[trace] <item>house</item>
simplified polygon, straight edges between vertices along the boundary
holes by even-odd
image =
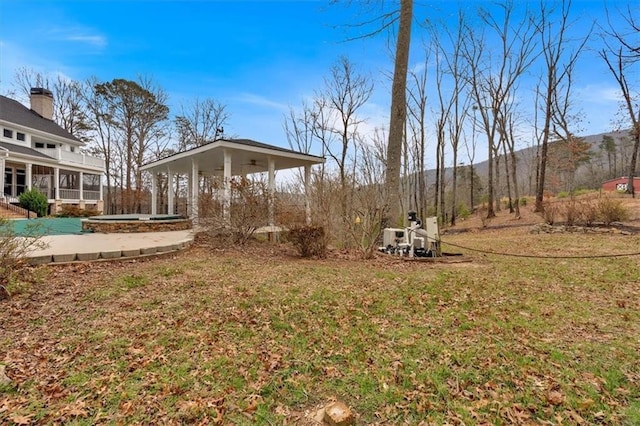
[[[4,96],[0,96],[0,168],[5,173],[0,173],[0,188],[3,188],[4,200],[16,204],[20,194],[32,188],[36,189],[47,196],[50,214],[54,214],[60,211],[63,205],[74,205],[84,209],[95,209],[98,213],[103,211],[102,177],[104,173],[104,160],[80,152],[85,143],[74,136],[53,121],[53,95],[51,91],[41,88],[32,88],[30,92],[31,110],[19,102]]]
[[[613,179],[609,180],[602,183],[602,191],[618,191],[623,192],[627,190],[628,182],[628,177],[620,177]],[[636,193],[640,193],[640,177],[634,177],[633,181],[634,191]]]

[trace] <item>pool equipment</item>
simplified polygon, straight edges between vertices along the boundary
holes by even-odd
[[[431,217],[427,218],[424,225],[421,220],[417,218],[417,213],[412,211],[408,213],[409,226],[405,228],[385,228],[383,231],[383,246],[379,247],[379,251],[389,254],[410,257],[438,257],[442,255],[441,251],[437,217]]]

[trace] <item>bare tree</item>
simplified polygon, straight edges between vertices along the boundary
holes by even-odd
[[[206,144],[223,136],[224,128],[230,117],[226,105],[211,98],[200,99],[196,98],[186,105],[181,105],[179,114],[173,120],[177,135],[177,151],[180,152]],[[200,190],[203,195],[200,199],[204,204],[205,194],[213,198],[216,183],[215,176],[204,176],[200,182]],[[180,175],[176,175],[174,182],[176,195],[181,194],[181,182],[186,182],[186,179],[182,180]],[[178,203],[179,197],[175,196],[173,201]],[[159,189],[160,194],[165,193]],[[164,181],[160,181],[161,186]]]
[[[324,151],[335,163],[338,169],[341,196],[340,209],[340,215],[345,221],[349,220],[348,210],[349,186],[352,182],[348,161],[348,154],[355,146],[358,136],[358,127],[362,120],[358,115],[359,110],[363,107],[370,97],[373,87],[368,78],[361,74],[358,74],[346,57],[339,58],[338,64],[332,67],[330,77],[325,80],[325,87],[316,98],[314,104],[315,109],[311,116],[314,122],[314,135],[323,145]]]
[[[444,194],[445,192],[445,176],[446,172],[445,161],[445,155],[447,123],[449,123],[452,112],[453,104],[453,96],[449,97],[445,92],[443,81],[445,74],[446,65],[443,65],[444,59],[442,59],[443,54],[438,47],[434,47],[434,55],[436,76],[435,77],[437,100],[436,125],[436,165],[435,188],[434,205],[436,216],[440,218],[441,223],[444,223],[446,215]],[[434,45],[440,44],[436,39]]]
[[[364,258],[371,258],[378,245],[378,238],[380,234],[385,213],[382,186],[379,178],[384,172],[386,162],[384,156],[386,151],[385,140],[377,133],[370,142],[359,141],[356,148],[360,152],[358,165],[354,178],[356,188],[353,193],[353,209],[356,215],[355,221],[350,221],[349,231],[353,240]]]
[[[527,11],[519,21],[514,20],[514,3],[508,0],[498,4],[501,13],[491,12],[485,9],[480,9],[480,17],[490,34],[497,39],[497,48],[495,52],[488,49],[486,34],[467,24],[466,29],[468,37],[463,47],[463,56],[468,64],[469,76],[470,94],[480,115],[481,124],[487,138],[488,148],[488,199],[487,218],[495,217],[494,202],[500,202],[495,199],[494,162],[501,143],[503,143],[498,124],[499,113],[505,104],[512,103],[516,97],[517,83],[536,58],[535,49],[536,45],[534,36],[536,29]]]
[[[51,90],[54,99],[53,106],[53,120],[63,128],[76,137],[84,142],[88,141],[88,133],[91,129],[83,99],[83,85],[76,81],[57,75],[53,78],[31,69],[22,67],[18,69],[15,75],[14,84],[20,93],[19,98],[28,98],[30,93],[30,88],[41,87]]]
[[[338,244],[345,245],[351,243],[343,238],[348,237],[353,219],[352,209],[356,182],[356,156],[364,151],[357,148],[362,138],[359,132],[359,125],[364,121],[359,112],[369,99],[374,86],[365,75],[358,73],[352,63],[343,56],[331,69],[330,76],[325,79],[325,87],[317,93],[311,105],[304,104],[300,112],[290,111],[284,125],[290,146],[308,152],[313,144],[319,144],[322,148],[322,155],[329,158],[330,162],[315,175],[313,193],[317,199],[323,199],[319,206],[324,215],[324,225],[330,236],[334,228],[337,229]],[[336,174],[331,170],[331,166],[335,166]]]
[[[196,147],[215,140],[222,136],[224,132],[224,127],[228,122],[230,116],[225,105],[211,98],[201,99],[196,98],[194,101],[186,106],[182,105],[180,110],[180,114],[175,117],[174,122],[177,131],[178,141],[178,150],[181,151],[191,148]]]
[[[315,115],[313,110],[308,104],[303,102],[301,110],[298,114],[292,107],[289,111],[289,114],[284,117],[283,126],[288,143],[291,149],[301,152],[309,154],[314,144],[314,139]]]
[[[570,29],[569,14],[571,6],[571,0],[562,1],[559,12],[559,19],[555,23],[551,18],[555,10],[548,8],[545,2],[540,2],[540,13],[536,24],[537,32],[540,38],[541,51],[544,61],[545,77],[541,81],[536,90],[537,107],[540,111],[542,122],[540,126],[536,125],[539,143],[539,159],[537,171],[535,210],[540,212],[544,210],[543,202],[546,174],[546,165],[548,157],[548,145],[561,120],[566,122],[570,108],[571,78],[578,58],[588,39],[588,35],[582,38],[576,46],[575,40],[569,39],[567,33]],[[565,132],[564,137],[569,137],[569,133]],[[574,46],[572,51],[568,51],[570,46]]]
[[[467,86],[468,80],[458,77],[467,73],[466,65],[462,57],[461,46],[464,41],[464,29],[465,17],[462,11],[458,16],[458,24],[454,34],[447,30],[448,43],[451,47],[450,51],[442,51],[444,57],[445,73],[449,75],[451,83],[450,98],[449,102],[451,106],[447,121],[448,133],[449,133],[453,166],[452,169],[452,198],[450,218],[450,223],[452,227],[456,224],[457,207],[457,194],[458,164],[459,145],[463,134],[464,122],[468,114],[469,108],[470,98],[463,96]],[[444,44],[438,43],[441,49],[443,49]]]
[[[621,110],[625,111],[631,126],[631,137],[633,141],[633,147],[628,165],[628,175],[627,192],[635,198],[634,178],[636,171],[638,155],[640,148],[640,107],[637,102],[640,97],[640,86],[634,88],[632,76],[637,66],[640,62],[640,21],[638,21],[638,11],[628,4],[626,11],[619,11],[626,24],[626,28],[617,28],[611,21],[607,12],[608,28],[603,32],[602,37],[606,47],[600,50],[599,54],[606,63],[611,73],[615,79],[621,92],[622,100]]]
[[[472,213],[475,208],[475,200],[474,196],[475,192],[475,178],[474,163],[475,159],[477,142],[476,139],[477,117],[476,116],[477,106],[470,107],[473,112],[471,134],[470,142],[468,137],[464,138],[465,149],[467,153],[467,157],[469,160],[469,190],[470,194],[469,209]]]
[[[410,82],[407,92],[409,99],[407,111],[408,115],[407,126],[409,130],[407,133],[406,139],[411,146],[413,165],[412,169],[415,176],[415,184],[413,190],[413,206],[418,213],[419,217],[425,217],[427,210],[427,185],[425,169],[425,163],[427,132],[426,118],[427,108],[427,81],[429,57],[429,50],[425,49],[426,54],[424,62],[420,69],[411,71],[409,76]],[[407,208],[412,208],[411,204]]]
[[[505,166],[510,168],[507,173],[508,192],[510,213],[515,213],[515,218],[519,220],[521,216],[519,207],[520,201],[517,167],[517,159],[515,147],[516,145],[516,137],[513,130],[516,128],[515,118],[515,114],[510,107],[511,105],[504,105],[504,108],[499,112],[498,121],[499,130],[504,143],[504,150],[508,150],[509,160],[507,162],[507,154],[505,151]],[[514,203],[511,197],[511,191],[512,187],[514,195]]]
[[[364,106],[371,96],[373,85],[366,76],[356,73],[353,66],[346,57],[341,57],[338,63],[332,67],[330,77],[325,80],[325,88],[318,102],[318,108],[328,107],[334,122],[329,131],[337,136],[338,150],[331,143],[326,146],[326,153],[335,161],[339,171],[340,179],[342,185],[346,184],[347,168],[347,157],[350,147],[355,146],[355,137],[357,133],[358,126],[363,120],[357,116],[358,111]]]

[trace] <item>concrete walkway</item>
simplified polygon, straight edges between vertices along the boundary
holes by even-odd
[[[62,235],[42,237],[42,241],[46,244],[46,248],[30,252],[27,256],[30,263],[34,265],[63,262],[103,260],[143,256],[180,250],[188,246],[192,243],[195,234],[193,230],[179,231],[138,233],[114,233],[110,234],[92,233],[77,235]]]

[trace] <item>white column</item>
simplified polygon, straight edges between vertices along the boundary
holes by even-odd
[[[60,191],[59,184],[60,186],[59,168],[55,166],[54,171],[54,175],[55,195],[55,200],[60,200]]]
[[[154,171],[152,171],[151,176],[151,214],[156,216],[157,212],[157,173]]]
[[[100,201],[104,201],[103,194],[103,184],[102,179],[103,175],[99,175],[100,179],[99,180],[99,199]],[[104,211],[104,208],[103,209]]]
[[[223,218],[225,225],[229,225],[231,217],[230,218],[231,198],[231,176],[232,158],[231,153],[228,149],[224,149],[223,154],[224,158],[223,177],[223,186],[224,190],[223,197]]]
[[[32,164],[30,163],[26,163],[26,188],[27,190],[31,190],[32,186]]]
[[[81,170],[81,172],[79,172],[79,192],[80,190],[79,200],[84,200],[83,189],[83,178],[84,174]]]
[[[0,192],[1,190],[0,195],[4,194],[5,170],[5,158],[0,158]]]
[[[186,176],[187,192],[187,199],[186,203],[187,217],[192,217],[192,173],[189,171]]]
[[[304,179],[305,201],[305,209],[306,223],[309,227],[311,224],[311,215],[310,192],[310,188],[311,166],[309,165],[305,165],[304,172]]]
[[[268,157],[268,222],[270,226],[275,226],[275,162],[272,157]]]
[[[174,177],[173,173],[169,167],[167,170],[168,179],[167,184],[168,195],[167,193],[167,213],[171,215],[172,214],[174,214],[174,192],[173,194],[174,189],[173,185]]]
[[[199,188],[199,172],[198,163],[196,159],[192,157],[191,166],[190,193],[190,200],[191,212],[190,217],[197,220],[198,216],[198,210]]]

